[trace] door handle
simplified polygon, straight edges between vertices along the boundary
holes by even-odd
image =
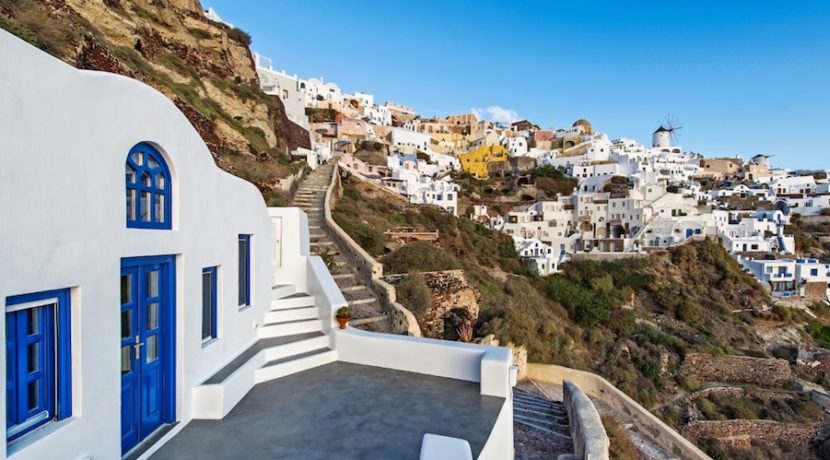
[[[140,359],[140,348],[144,345],[140,340],[140,336],[136,335],[134,339],[135,340],[134,349],[135,355],[135,359],[138,360]]]

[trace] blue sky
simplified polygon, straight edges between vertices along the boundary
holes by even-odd
[[[322,76],[337,83],[345,92],[363,91],[375,94],[376,101],[395,101],[415,107],[423,115],[446,115],[494,106],[508,110],[545,128],[569,126],[577,118],[586,118],[609,136],[634,138],[646,142],[667,113],[674,113],[682,126],[680,145],[708,156],[771,154],[774,165],[795,168],[830,168],[830,154],[825,135],[830,132],[830,1],[616,1],[596,2],[488,1],[327,1],[203,0],[224,18],[253,35],[252,49],[273,59],[274,67],[308,78]]]

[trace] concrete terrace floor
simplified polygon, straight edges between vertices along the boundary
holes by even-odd
[[[375,367],[336,362],[256,385],[223,420],[194,420],[152,456],[152,460],[219,459],[244,458],[249,460],[268,459],[418,459],[423,434],[432,433],[465,439],[470,443],[474,459],[478,456],[486,441],[505,399],[479,395],[479,384]]]

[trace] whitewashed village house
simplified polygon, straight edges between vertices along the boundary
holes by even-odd
[[[162,93],[134,80],[113,74],[77,70],[0,30],[0,55],[15,65],[0,66],[0,248],[0,299],[2,303],[6,393],[0,405],[6,415],[0,459],[116,459],[126,455],[142,458],[230,458],[244,454],[256,458],[279,452],[307,459],[309,448],[325,459],[347,454],[362,458],[395,458],[394,448],[416,456],[424,435],[437,431],[451,438],[448,445],[481,459],[505,459],[513,457],[510,351],[506,349],[335,328],[333,312],[346,302],[320,257],[309,257],[309,231],[305,214],[296,208],[267,208],[256,187],[217,168],[205,144],[183,114]],[[377,399],[355,412],[329,398],[369,372],[374,388],[390,395],[393,405]],[[448,417],[436,409],[413,419],[400,410],[408,401],[431,408],[434,401],[417,396],[430,385],[442,387],[463,404],[447,403]],[[384,428],[389,443],[353,442],[363,429]],[[253,413],[260,422],[228,433],[233,419]],[[386,382],[397,371],[420,389]],[[436,458],[434,452],[421,451],[421,458]],[[457,423],[459,416],[473,422]]]

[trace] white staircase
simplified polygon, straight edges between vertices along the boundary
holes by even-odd
[[[336,361],[338,355],[333,351],[330,337],[324,333],[316,297],[303,293],[298,293],[293,285],[281,285],[272,287],[271,309],[265,315],[264,321],[257,331],[258,340],[233,360],[193,390],[193,419],[222,419],[256,384],[282,377]]]

